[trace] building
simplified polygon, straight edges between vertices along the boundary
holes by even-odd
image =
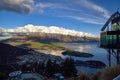
[[[100,39],[100,47],[106,49],[108,52],[109,54],[108,59],[111,63],[111,60],[111,55],[114,55],[116,59],[118,65],[120,62],[120,14],[118,10],[117,12],[116,12],[112,15],[111,16],[104,25],[101,30]],[[109,65],[110,67],[111,65],[111,64],[110,62]]]
[[[44,77],[36,73],[29,73],[31,72],[26,73],[28,72],[24,73],[20,71],[15,71],[10,73],[9,74],[9,78],[6,80],[44,80]]]
[[[101,30],[100,45],[100,47],[105,48],[114,48],[115,49],[120,48],[120,44],[119,46],[120,42],[120,14],[118,11],[116,12],[110,17]]]

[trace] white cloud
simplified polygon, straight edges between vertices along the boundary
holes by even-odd
[[[100,14],[106,18],[109,18],[110,16],[107,10],[100,6],[96,4],[91,2],[88,0],[80,0],[75,3],[77,3],[81,4],[81,5],[93,10],[95,10],[95,11],[100,13]]]
[[[89,0],[66,0],[59,3],[59,1],[55,0],[55,2],[47,1],[49,2],[36,2],[35,4],[35,0],[0,0],[0,10],[12,11],[15,12],[23,14],[27,14],[35,12],[43,13],[47,12],[48,9],[49,11],[50,12],[45,14],[50,15],[52,14],[53,16],[64,17],[69,17],[69,18],[81,21],[85,23],[98,24],[102,24],[106,21],[105,20],[104,18],[108,18],[110,16],[107,10],[100,6],[94,3],[93,3]],[[99,13],[99,16],[96,15],[96,13]],[[90,11],[85,11],[88,9],[90,9]],[[100,17],[101,14],[104,17]],[[91,14],[93,13],[95,12],[95,14]],[[101,19],[102,18],[104,19]]]
[[[77,16],[66,16],[73,19],[78,20],[85,23],[96,24],[104,24],[103,20],[101,20],[98,18],[99,19],[95,18],[88,18]]]
[[[43,11],[47,10],[47,9],[51,10],[53,9],[57,10],[53,12],[55,13],[50,13],[48,14],[53,14],[53,15],[55,14],[56,16],[63,17],[69,17],[69,18],[81,21],[85,23],[98,24],[104,24],[107,17],[108,19],[110,16],[107,10],[98,5],[87,0],[78,0],[72,1],[74,0],[70,0],[66,3],[53,3],[49,2],[45,3],[46,2],[38,4],[40,5]],[[88,9],[90,9],[89,11],[85,11]],[[61,8],[62,10],[62,11],[60,10]],[[97,12],[98,15],[96,15]],[[94,12],[95,14],[93,14]]]
[[[65,10],[78,11],[78,10],[70,7],[69,4],[61,3],[49,3],[51,2],[43,3],[39,2],[38,5],[38,7],[39,5],[44,12],[44,9],[60,9]]]
[[[38,5],[34,3],[34,0],[0,0],[0,10],[12,11],[15,12],[23,14],[27,14],[31,13],[35,11],[37,11],[36,8],[38,9],[38,7],[35,6]],[[41,9],[39,6],[39,10]]]

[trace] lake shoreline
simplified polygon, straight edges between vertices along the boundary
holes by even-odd
[[[91,57],[95,56],[89,53],[82,52],[70,50],[67,50],[61,53],[64,55],[66,55],[79,57],[86,57],[88,58]]]

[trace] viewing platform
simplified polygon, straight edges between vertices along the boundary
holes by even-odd
[[[100,46],[101,48],[112,49],[110,48],[115,49],[120,49],[120,14],[118,11],[116,12],[110,17],[101,30],[100,39]]]
[[[111,16],[104,25],[101,30],[100,37],[100,47],[106,49],[108,52],[108,57],[107,57],[109,62],[109,66],[111,66],[111,62],[112,60],[111,56],[113,55],[116,59],[117,66],[119,63],[120,65],[120,14],[118,10],[117,12],[116,12],[112,15]]]

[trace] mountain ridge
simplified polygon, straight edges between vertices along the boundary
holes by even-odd
[[[98,37],[90,33],[82,32],[77,31],[63,28],[62,27],[54,26],[48,26],[50,27],[46,26],[35,26],[31,24],[29,24],[22,27],[18,27],[13,29],[6,29],[0,28],[0,32],[10,32],[17,33],[24,32],[22,33],[36,32],[47,33],[52,34],[56,34],[67,35],[81,37]]]

